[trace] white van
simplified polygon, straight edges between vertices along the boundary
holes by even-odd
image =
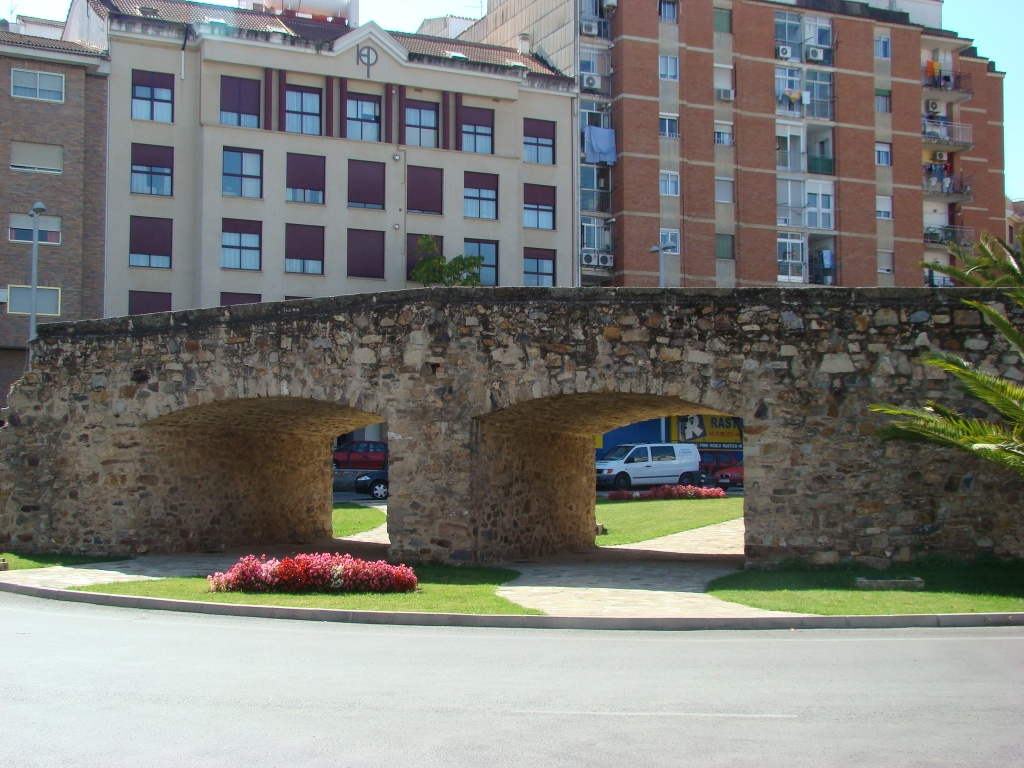
[[[629,489],[632,485],[701,485],[703,481],[700,465],[700,454],[696,445],[683,443],[663,444],[628,444],[615,446],[596,462],[597,488]]]

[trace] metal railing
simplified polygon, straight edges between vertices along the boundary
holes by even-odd
[[[923,240],[927,245],[945,245],[954,244],[967,247],[973,244],[974,238],[974,227],[949,226],[934,226],[925,228]]]
[[[607,191],[581,189],[580,194],[580,206],[582,211],[606,212],[610,212],[611,208],[611,193]]]
[[[809,154],[807,157],[807,169],[809,173],[828,175],[835,175],[835,157]]]
[[[973,94],[971,74],[947,70],[934,70],[930,74],[927,67],[922,67],[922,86],[928,89]]]
[[[798,151],[776,150],[776,169],[781,170],[799,172],[804,170],[804,154]]]
[[[803,227],[805,219],[805,208],[781,204],[777,206],[777,226],[786,227]]]
[[[938,172],[934,173],[924,173],[922,187],[925,193],[931,196],[967,196],[972,194],[973,177],[962,174],[947,175],[943,173]]]
[[[922,135],[925,142],[945,145],[968,146],[973,146],[973,126],[968,124],[955,123],[925,119],[922,122]]]
[[[816,119],[832,120],[834,116],[834,100],[830,99],[811,99],[809,103],[805,104],[805,117]]]

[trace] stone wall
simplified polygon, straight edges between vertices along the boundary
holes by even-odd
[[[0,431],[0,548],[31,551],[114,552],[197,550],[257,543],[310,541],[330,529],[330,437],[370,423],[387,422],[392,492],[388,523],[393,558],[483,563],[581,549],[591,546],[594,518],[593,438],[605,431],[645,418],[695,412],[737,415],[745,419],[747,557],[755,565],[796,555],[819,563],[858,560],[881,566],[920,553],[1024,555],[1021,480],[956,452],[880,442],[871,434],[884,418],[867,410],[871,402],[918,403],[931,397],[956,406],[965,398],[942,373],[921,365],[917,355],[931,345],[966,355],[989,371],[1024,380],[1021,362],[961,298],[1002,301],[996,292],[944,289],[770,289],[710,290],[498,288],[421,290],[204,310],[41,327],[33,371],[12,392],[8,426]]]

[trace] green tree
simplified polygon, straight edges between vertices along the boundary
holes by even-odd
[[[421,236],[417,243],[417,250],[422,256],[410,274],[410,280],[426,285],[437,284],[448,286],[480,286],[480,270],[484,260],[482,256],[468,256],[460,255],[448,260],[440,253],[436,239],[431,236]]]
[[[952,447],[996,463],[1024,476],[1024,387],[1004,378],[987,373],[968,361],[947,352],[934,350],[923,355],[923,363],[945,371],[955,377],[966,391],[989,406],[1001,418],[997,420],[974,417],[972,409],[956,410],[929,400],[923,407],[871,406],[872,410],[890,415],[899,419],[877,430],[877,435],[885,440],[899,440]],[[985,233],[970,254],[958,248],[950,251],[962,263],[949,266],[930,264],[922,265],[947,275],[964,284],[981,287],[1003,287],[1005,296],[1024,309],[1024,272],[1021,254],[1024,249],[1024,232],[1018,239],[1019,248],[1015,249],[1005,242]],[[1008,342],[1020,359],[1024,361],[1024,335],[996,309],[981,302],[965,300],[964,303],[982,313]]]

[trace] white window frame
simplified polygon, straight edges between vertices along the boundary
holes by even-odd
[[[676,139],[680,138],[679,123],[679,118],[678,114],[661,113],[659,116],[659,137],[666,138]],[[671,129],[673,121],[675,126],[674,133]]]
[[[714,126],[714,142],[716,145],[729,146],[734,146],[733,122],[715,121]]]
[[[802,234],[791,232],[777,232],[777,262],[778,266],[777,277],[777,282],[792,282],[805,283],[807,279],[807,243]],[[789,255],[794,252],[794,244],[798,259],[788,258],[784,260],[778,258],[779,246],[784,244],[788,245],[785,252]],[[785,272],[781,271],[784,265]]]
[[[18,68],[11,68],[11,94],[13,98],[18,98],[42,101],[50,103],[64,103],[66,94],[65,79],[63,74],[47,72]],[[39,75],[55,77],[60,79],[61,88],[60,89],[61,95],[60,99],[54,99],[38,96],[39,90]],[[36,83],[35,91],[37,95],[32,96],[15,93],[15,73],[21,73],[35,75]]]
[[[680,173],[666,170],[661,170],[659,173],[659,192],[661,196],[673,196],[678,197],[680,194]]]
[[[827,230],[835,230],[835,200],[834,181],[808,180],[805,185],[806,197],[805,219],[807,228]]]
[[[891,37],[887,35],[874,35],[874,58],[878,59],[891,60]]]
[[[884,274],[894,274],[894,251],[890,250],[879,250],[877,253],[877,272]]]
[[[893,200],[892,196],[880,195],[876,195],[876,219],[893,220]]]
[[[875,165],[892,167],[892,144],[888,142],[876,142],[875,147]]]
[[[661,228],[659,235],[659,245],[662,253],[671,254],[680,254],[680,231],[677,229],[671,229]]]
[[[806,182],[802,179],[797,178],[777,177],[776,182],[777,216],[777,226],[794,227],[804,227],[806,199]]]
[[[40,316],[51,317],[59,317],[61,313],[61,288],[37,285],[36,314]],[[11,315],[31,315],[31,286],[26,285],[8,284],[7,289],[7,313]],[[49,311],[43,297],[48,295],[52,296],[56,292],[56,312]],[[11,309],[16,305],[20,305],[23,300],[25,307],[24,311],[17,309]]]
[[[671,55],[659,55],[659,80],[679,81],[679,57]]]
[[[714,197],[716,203],[735,203],[735,182],[734,178],[726,177],[719,177],[715,176],[715,193]],[[728,199],[724,199],[725,195],[722,193],[728,188]]]

